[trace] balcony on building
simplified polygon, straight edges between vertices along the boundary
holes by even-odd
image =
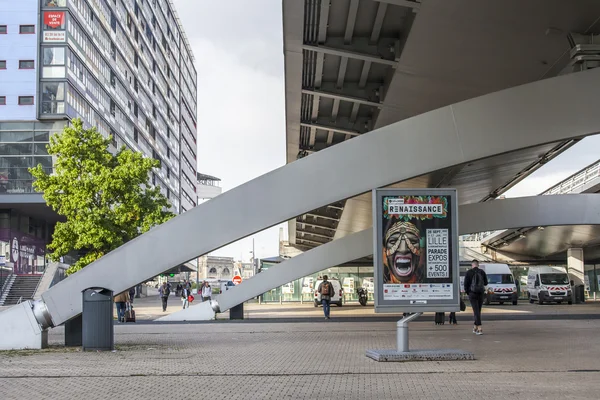
[[[196,184],[197,195],[200,200],[206,200],[211,199],[222,193],[222,189],[220,186],[221,179],[216,177],[204,174],[197,173],[197,186]]]

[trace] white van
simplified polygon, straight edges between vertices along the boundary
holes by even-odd
[[[528,271],[527,284],[528,294],[529,292],[530,304],[536,301],[540,304],[553,302],[559,304],[563,302],[567,302],[572,305],[572,293],[569,281],[569,277],[565,269],[561,267],[539,266],[541,267],[530,267]]]
[[[339,307],[342,307],[343,289],[341,283],[336,279],[327,279],[332,284],[334,291],[333,295],[330,302],[331,304],[335,304]],[[316,281],[314,288],[314,306],[317,307],[321,304],[321,295],[318,291],[319,285],[323,282],[322,278]]]
[[[493,302],[497,302],[502,305],[505,302],[510,302],[514,305],[518,305],[518,293],[516,283],[513,275],[508,265],[506,264],[483,264],[483,263],[478,266],[487,273],[488,285],[486,288],[486,295],[483,302],[487,305]]]

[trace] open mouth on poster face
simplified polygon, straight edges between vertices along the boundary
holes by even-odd
[[[394,258],[394,268],[397,275],[402,277],[409,276],[412,272],[412,255],[404,255],[396,254]]]

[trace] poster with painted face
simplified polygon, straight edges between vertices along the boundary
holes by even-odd
[[[374,201],[379,202],[376,206],[377,253],[379,292],[378,298],[384,305],[403,304],[412,307],[423,306],[432,307],[436,304],[449,305],[457,301],[458,295],[458,284],[457,241],[456,217],[453,213],[455,191],[445,195],[448,191],[428,191],[434,194],[426,194],[428,190],[417,191],[399,190],[384,190],[378,195],[374,195]]]

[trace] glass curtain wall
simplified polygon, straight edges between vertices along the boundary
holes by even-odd
[[[64,122],[50,123],[10,122],[12,123],[0,123],[0,193],[35,193],[32,184],[32,176],[27,169],[41,164],[48,173],[52,172],[52,157],[48,155],[46,146],[49,142],[49,138],[52,133],[63,130]]]
[[[373,301],[373,266],[341,266],[339,267],[333,267],[319,272],[293,281],[271,290],[262,295],[262,302],[270,303],[291,302],[310,302],[314,301],[316,286],[317,281],[322,279],[322,275],[327,275],[330,280],[332,279],[340,281],[344,291],[344,302],[358,302],[357,289],[361,287],[366,288],[369,294],[369,300]],[[274,263],[262,262],[262,270],[265,270],[278,264]]]

